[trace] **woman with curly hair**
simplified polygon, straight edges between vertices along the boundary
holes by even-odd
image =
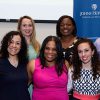
[[[4,37],[1,43],[0,56],[0,100],[30,100],[30,96],[28,90],[28,78],[27,69],[26,67],[28,62],[27,57],[27,45],[25,39],[21,34],[20,32],[15,31],[11,31],[7,33]]]
[[[74,100],[99,100],[100,98],[100,61],[99,56],[97,52],[96,48],[91,40],[87,39],[80,39],[82,40],[78,41],[76,45],[74,50],[73,63],[73,92]]]

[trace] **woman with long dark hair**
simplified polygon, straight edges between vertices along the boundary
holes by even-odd
[[[34,84],[34,88],[32,96],[32,100],[69,100],[68,98],[67,87],[68,75],[67,77],[68,72],[67,74],[67,69],[65,65],[63,57],[62,46],[60,40],[55,36],[48,36],[43,42],[41,47],[39,57],[36,59],[29,62],[28,67],[28,73],[30,81],[31,82],[32,80]]]
[[[0,100],[30,100],[30,96],[28,90],[28,80],[27,67],[26,67],[28,62],[27,57],[27,45],[25,41],[25,39],[21,34],[20,32],[15,31],[11,31],[6,34],[1,42],[0,57]]]
[[[74,100],[99,100],[100,98],[100,61],[99,56],[97,52],[96,48],[91,40],[87,39],[80,39],[82,40],[78,41],[76,45],[74,50],[73,63],[73,92]]]

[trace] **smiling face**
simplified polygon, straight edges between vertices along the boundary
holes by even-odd
[[[60,31],[63,37],[64,36],[72,35],[74,28],[72,21],[68,18],[64,18],[60,24]]]
[[[79,57],[82,62],[82,63],[86,64],[91,63],[91,60],[94,53],[94,50],[93,52],[89,44],[90,43],[81,43],[80,45],[79,43],[77,50],[78,48],[78,53]]]
[[[49,41],[46,45],[44,51],[44,55],[46,62],[47,63],[51,65],[54,65],[55,64],[55,60],[57,56],[56,46],[54,41]]]
[[[19,52],[21,48],[21,37],[18,35],[14,35],[12,39],[11,40],[10,42],[9,40],[7,51],[8,49],[9,56],[17,56],[17,55]]]
[[[24,18],[21,23],[20,30],[22,32],[23,36],[28,37],[30,37],[33,31],[33,27],[32,22],[30,19],[26,18]]]

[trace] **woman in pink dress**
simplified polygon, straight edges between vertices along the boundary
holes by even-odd
[[[43,42],[43,44],[42,44],[39,56],[37,59],[33,60],[30,61],[27,68],[28,70],[29,79],[30,83],[32,80],[34,84],[34,88],[33,92],[34,91],[32,95],[32,100],[69,100],[67,90],[68,75],[67,71],[67,67],[65,65],[63,57],[62,46],[60,40],[55,36],[48,36]]]

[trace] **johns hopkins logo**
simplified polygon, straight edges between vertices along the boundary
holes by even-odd
[[[97,4],[92,4],[91,7],[94,11],[95,10],[97,9]]]
[[[96,9],[98,8],[98,5],[94,3],[95,4],[92,4],[90,5],[91,9],[90,11],[83,10],[85,11],[80,12],[80,16],[83,18],[100,18],[100,10]],[[86,9],[88,10],[88,8]]]

